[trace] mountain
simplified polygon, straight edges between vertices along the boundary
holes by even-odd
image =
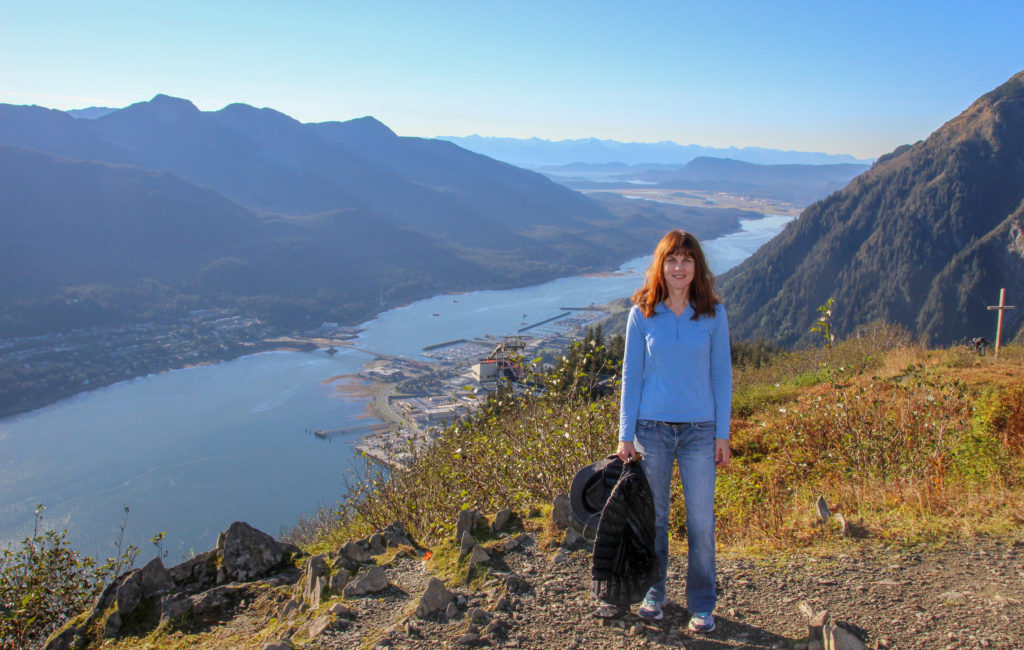
[[[78,119],[94,119],[118,110],[117,108],[95,106],[82,109],[75,109],[64,111],[68,114]]]
[[[719,287],[729,307],[732,331],[736,340],[763,338],[787,345],[812,338],[808,331],[817,317],[816,307],[835,298],[833,329],[839,337],[851,334],[857,326],[880,319],[899,324],[930,341],[944,344],[968,337],[983,336],[994,340],[996,316],[985,308],[996,303],[1000,288],[1006,287],[1009,302],[1019,308],[1005,313],[1004,340],[1024,338],[1024,203],[1024,71],[987,94],[921,142],[903,146],[886,155],[841,190],[808,207],[782,233],[720,279]]]
[[[776,150],[757,147],[735,147],[719,148],[696,145],[682,145],[669,141],[650,143],[624,142],[591,138],[555,141],[537,138],[520,139],[472,135],[468,136],[438,136],[438,139],[453,142],[464,148],[513,164],[530,168],[578,163],[600,164],[609,163],[637,164],[654,163],[681,165],[701,156],[732,159],[761,164],[837,164],[842,163],[863,164],[871,161],[857,159],[850,155]]]
[[[201,306],[235,307],[248,314],[290,326],[326,320],[353,323],[370,317],[383,307],[449,291],[518,286],[609,266],[643,253],[666,229],[688,225],[662,212],[618,214],[544,176],[461,149],[450,142],[401,137],[373,118],[305,125],[277,111],[236,104],[214,112],[200,111],[188,100],[161,96],[89,120],[38,107],[0,105],[0,298],[0,337],[178,315]],[[708,234],[718,234],[724,227],[700,227]]]

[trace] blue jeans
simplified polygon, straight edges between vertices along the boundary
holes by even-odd
[[[712,612],[716,603],[715,530],[714,497],[716,476],[715,455],[715,427],[713,422],[669,423],[640,419],[636,427],[635,446],[643,456],[642,463],[653,494],[656,520],[656,551],[661,562],[662,578],[649,589],[647,597],[664,605],[668,560],[668,525],[671,483],[674,463],[678,461],[686,508],[686,524],[688,547],[688,567],[686,587],[686,604],[690,612]]]

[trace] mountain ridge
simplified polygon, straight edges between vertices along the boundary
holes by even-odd
[[[436,139],[451,141],[467,149],[514,164],[531,168],[554,165],[565,165],[577,163],[603,164],[608,163],[641,164],[684,164],[699,156],[723,157],[763,164],[796,163],[810,164],[841,163],[864,164],[872,161],[845,154],[830,154],[818,152],[785,151],[760,147],[712,147],[693,144],[683,145],[672,141],[648,142],[625,142],[607,139],[589,138],[554,141],[540,138],[518,138],[483,136],[474,134],[469,136],[436,136]]]
[[[835,298],[834,325],[837,335],[851,335],[858,326],[877,319],[898,323],[938,344],[979,336],[994,338],[994,319],[988,309],[1004,286],[1012,296],[1024,293],[1024,247],[1020,235],[1024,220],[1024,72],[977,100],[921,142],[893,150],[841,190],[810,206],[773,240],[721,278],[720,289],[728,301],[735,334],[741,338],[766,338],[786,345],[810,340],[809,329],[817,317],[815,307]],[[1003,334],[1008,339],[1021,335],[1021,315],[1009,311]]]

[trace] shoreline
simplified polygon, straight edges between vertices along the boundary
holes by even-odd
[[[84,393],[109,387],[122,382],[171,371],[229,361],[252,354],[278,350],[310,351],[324,347],[351,345],[350,340],[324,337],[301,337],[282,335],[245,344],[245,349],[237,349],[199,361],[191,361],[184,363],[168,363],[154,370],[137,374],[129,374],[107,380],[95,380],[91,383],[49,393],[15,406],[0,407],[0,421],[30,413]],[[629,256],[619,262],[610,264],[604,269],[586,271],[569,276],[557,275],[543,282],[573,276],[593,277],[612,276],[618,274],[618,268],[635,256]],[[387,405],[374,399],[375,417],[390,426],[401,425],[408,421],[390,410]],[[452,291],[434,295],[461,295],[476,291],[501,290],[517,287],[496,286],[467,290]],[[360,323],[350,326],[355,327],[372,321],[384,313],[398,307],[390,306]],[[713,238],[723,237],[741,231],[742,227],[724,229]],[[409,301],[403,304],[429,299],[434,296],[427,296]],[[364,381],[382,382],[363,377]],[[532,282],[521,286],[531,286],[538,282]]]
[[[254,348],[241,351],[237,353],[220,355],[214,358],[180,364],[169,364],[161,369],[107,381],[99,380],[88,385],[64,390],[42,396],[28,403],[16,407],[0,408],[0,421],[27,414],[81,394],[110,387],[125,382],[173,371],[210,365],[234,360],[249,355],[272,351],[310,351],[320,348],[314,344],[302,345],[301,340],[281,341],[275,338],[248,344]]]

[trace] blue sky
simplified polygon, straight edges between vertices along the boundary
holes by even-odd
[[[758,146],[874,157],[923,137],[1024,67],[1024,2],[873,2],[727,2],[431,1],[194,1],[0,0],[0,102],[70,109],[95,105],[122,106],[163,93],[190,99],[202,110],[217,110],[234,101],[274,108],[305,122],[349,119],[372,114],[403,136],[479,135],[560,139],[591,137],[629,141],[669,141],[710,146]]]

